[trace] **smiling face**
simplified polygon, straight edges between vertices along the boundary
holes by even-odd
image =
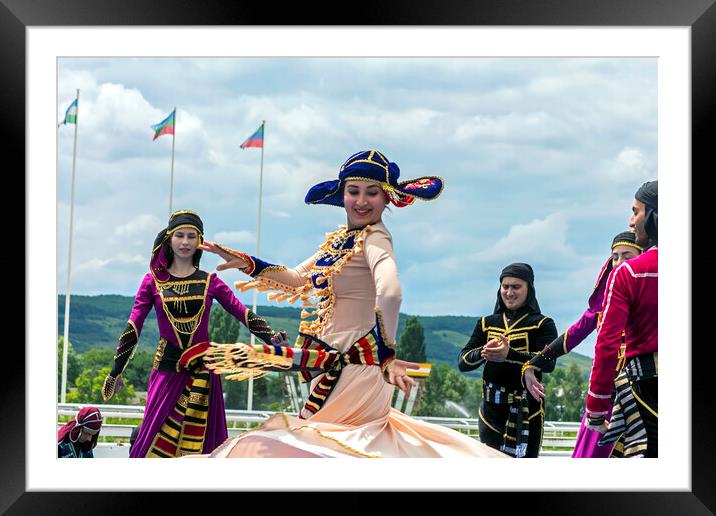
[[[175,259],[186,260],[191,259],[196,251],[198,244],[198,233],[195,229],[189,228],[179,228],[172,234],[171,245]]]
[[[500,294],[504,304],[508,310],[514,311],[522,307],[525,303],[527,298],[529,287],[526,281],[518,278],[505,276],[502,280],[500,288]]]
[[[370,181],[350,180],[345,183],[343,199],[348,221],[348,226],[352,228],[376,223],[380,221],[387,202],[384,192],[378,183]]]

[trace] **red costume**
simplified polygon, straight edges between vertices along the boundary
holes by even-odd
[[[658,248],[653,246],[641,255],[626,262],[612,272],[609,278],[604,302],[602,320],[598,331],[595,353],[586,405],[588,414],[596,417],[606,415],[612,403],[612,395],[614,383],[614,373],[622,340],[622,330],[626,336],[626,360],[658,352]]]

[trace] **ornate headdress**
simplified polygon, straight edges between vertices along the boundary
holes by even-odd
[[[306,204],[326,204],[343,207],[343,199],[342,184],[348,179],[374,181],[380,184],[391,203],[398,207],[407,206],[414,203],[415,199],[430,200],[435,199],[441,192],[444,186],[444,182],[442,178],[435,176],[426,176],[399,182],[400,171],[397,164],[389,161],[383,154],[375,150],[358,152],[348,158],[340,169],[338,179],[320,183],[310,188],[305,198]]]

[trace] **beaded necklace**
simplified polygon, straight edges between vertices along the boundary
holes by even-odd
[[[356,253],[361,253],[365,236],[370,232],[370,226],[350,230],[343,224],[339,229],[326,235],[326,240],[319,248],[316,259],[307,276],[305,284],[299,287],[293,287],[265,277],[261,277],[243,282],[237,282],[235,286],[242,291],[253,289],[260,291],[274,290],[278,292],[268,294],[268,300],[294,302],[301,298],[304,308],[301,313],[301,319],[314,319],[301,321],[298,332],[310,335],[320,335],[330,320],[336,300],[333,285],[333,278],[340,273],[344,265],[349,262]]]

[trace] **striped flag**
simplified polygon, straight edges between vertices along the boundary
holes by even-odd
[[[243,149],[252,147],[263,148],[264,132],[264,125],[262,124],[251,136],[240,145],[240,148]]]
[[[157,124],[152,125],[151,127],[155,132],[153,139],[154,142],[159,136],[166,134],[174,134],[175,124],[175,115],[176,109],[174,109],[163,121]]]
[[[58,126],[68,124],[77,124],[77,116],[78,100],[76,97],[67,109],[64,119]]]

